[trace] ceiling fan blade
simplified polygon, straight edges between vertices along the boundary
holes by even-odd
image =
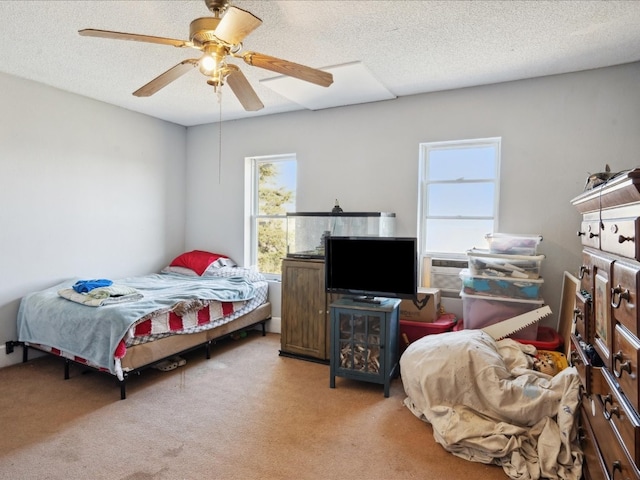
[[[189,41],[169,38],[144,35],[103,30],[93,29],[84,29],[77,32],[82,36],[86,36],[135,41],[150,43],[171,45],[177,47],[194,47],[193,43]]]
[[[198,59],[187,59],[166,71],[145,85],[134,92],[133,93],[134,96],[143,97],[147,97],[152,95],[187,72],[198,65]]]
[[[333,75],[327,72],[288,61],[278,58],[254,52],[246,52],[240,55],[244,60],[248,64],[296,78],[325,87],[330,86],[333,82]]]
[[[234,45],[241,43],[244,38],[262,24],[262,20],[251,13],[236,7],[230,6],[215,29],[215,36],[219,39],[229,44]]]
[[[226,78],[226,81],[246,111],[256,111],[265,107],[241,70],[235,65],[231,64],[227,66],[231,71]]]

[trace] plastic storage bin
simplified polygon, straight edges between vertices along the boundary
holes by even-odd
[[[452,331],[457,321],[454,315],[443,315],[431,323],[413,321],[400,319],[399,321],[400,327],[400,351],[401,353],[407,348],[409,344],[425,336],[429,335],[442,333]]]
[[[542,299],[530,300],[472,295],[461,292],[461,296],[463,301],[463,315],[464,327],[468,329],[479,329],[525,313],[534,310],[543,306],[544,302]],[[536,340],[538,335],[538,322],[537,322],[509,336],[511,338],[517,339]]]
[[[540,299],[541,288],[544,281],[542,278],[534,279],[522,279],[511,277],[494,275],[490,276],[486,275],[481,275],[475,276],[471,274],[469,269],[464,269],[459,273],[462,283],[462,291],[467,294],[478,295],[504,297],[510,297],[520,299]]]
[[[545,257],[544,255],[513,255],[492,253],[487,250],[477,249],[472,249],[467,251],[468,261],[470,273],[475,276],[480,275],[492,276],[501,275],[514,278],[523,279],[538,279],[540,276],[541,264]]]
[[[536,339],[534,340],[518,338],[512,338],[520,343],[533,345],[535,347],[539,350],[543,350],[560,351],[564,344],[562,336],[554,329],[543,325],[539,325]],[[453,331],[459,331],[464,329],[464,320],[460,319],[453,328]]]
[[[540,325],[538,329],[537,339],[532,340],[516,338],[520,343],[533,345],[539,350],[559,351],[564,344],[562,336],[555,330],[553,328]]]
[[[489,253],[525,255],[536,255],[538,246],[544,237],[540,235],[520,234],[496,233],[484,235],[489,245]]]

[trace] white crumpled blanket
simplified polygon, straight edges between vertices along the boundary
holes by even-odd
[[[423,337],[409,346],[400,359],[402,381],[407,395],[404,403],[416,416],[432,425],[435,439],[448,451],[460,457],[481,463],[501,465],[511,479],[581,479],[583,455],[576,436],[580,381],[575,367],[569,367],[553,377],[531,369],[533,357],[525,353],[535,354],[535,347],[521,344],[511,339],[496,341],[481,330],[462,330]]]

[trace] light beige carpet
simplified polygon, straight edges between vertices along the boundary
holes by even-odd
[[[119,479],[123,480],[182,479],[365,479],[462,479],[487,480],[508,478],[500,467],[469,462],[449,454],[434,442],[431,427],[414,416],[402,403],[405,397],[400,378],[393,380],[390,397],[384,398],[382,385],[337,378],[335,390],[329,388],[329,366],[279,356],[279,335],[251,332],[247,339],[223,341],[212,349],[212,359],[206,360],[202,349],[187,354],[187,365],[167,373],[151,369],[128,380],[127,399],[122,402],[113,378],[97,373],[83,373],[79,366],[71,367],[71,379],[64,381],[62,359],[47,356],[0,370],[0,384],[4,388],[0,401],[0,479]],[[13,355],[22,355],[19,347]]]

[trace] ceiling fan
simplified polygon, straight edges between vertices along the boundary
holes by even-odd
[[[261,110],[264,106],[245,76],[237,65],[227,62],[228,57],[239,58],[248,64],[326,87],[333,83],[333,75],[327,72],[267,55],[251,51],[243,51],[242,40],[262,24],[262,20],[249,12],[230,5],[229,0],[204,0],[207,7],[215,16],[197,18],[191,22],[189,40],[183,40],[161,37],[94,29],[78,30],[80,35],[169,45],[182,48],[189,47],[203,52],[200,58],[184,60],[152,80],[132,94],[139,97],[150,96],[197,66],[201,73],[208,77],[207,82],[217,93],[226,81],[246,111]]]

